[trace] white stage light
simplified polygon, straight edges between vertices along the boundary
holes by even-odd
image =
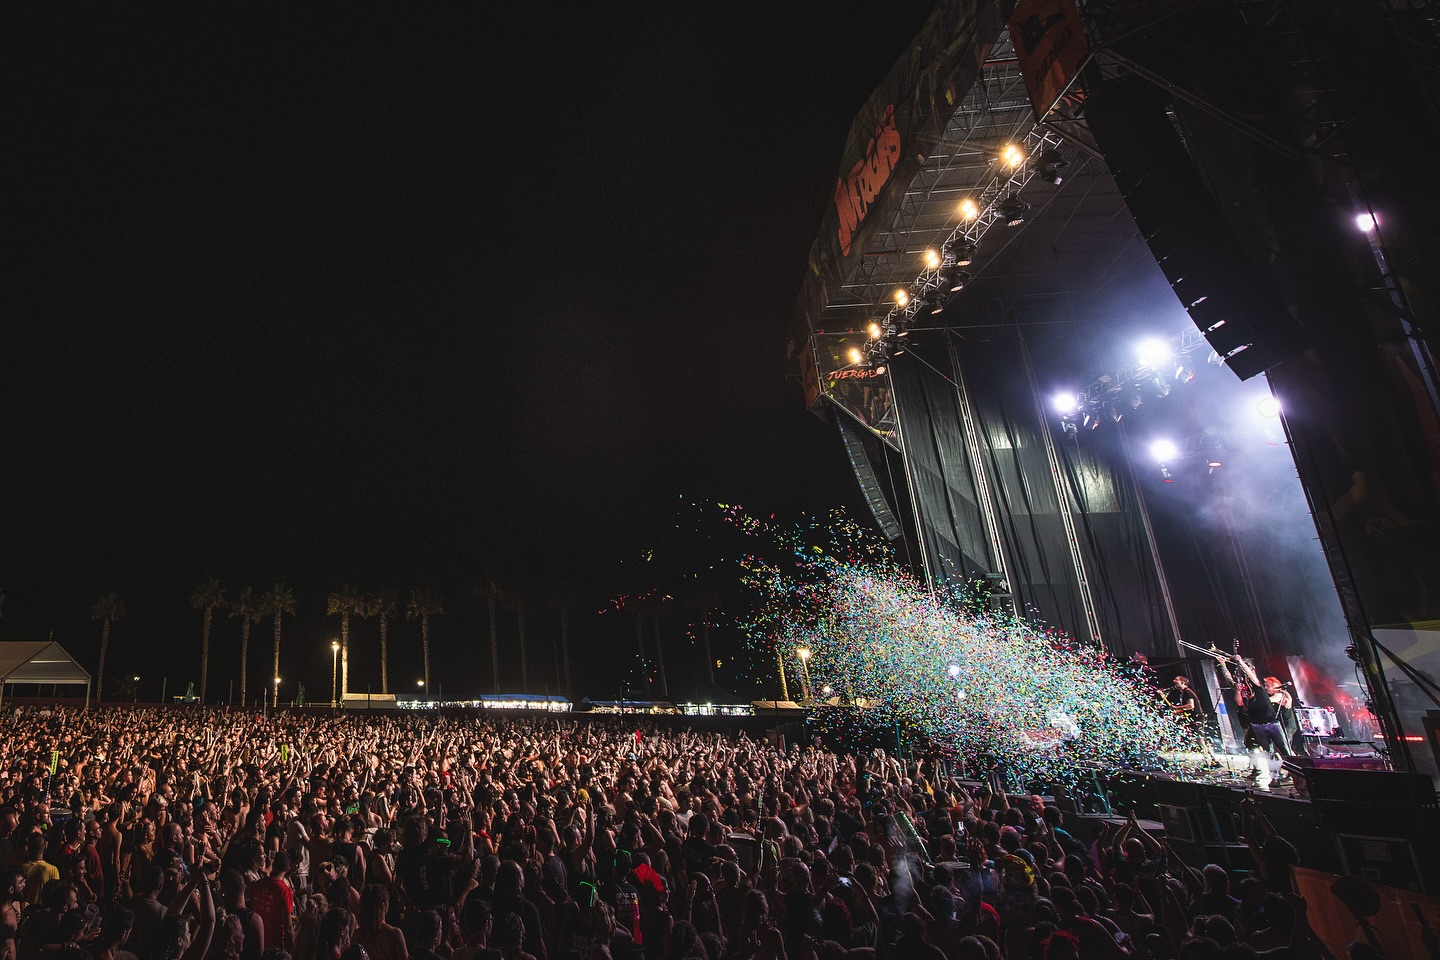
[[[1055,395],[1052,400],[1055,410],[1063,415],[1068,415],[1074,412],[1078,409],[1078,398],[1074,393],[1066,392],[1062,392]]]
[[[1164,464],[1170,462],[1178,456],[1179,450],[1173,441],[1166,439],[1158,439],[1151,444],[1150,451],[1153,458],[1159,463]]]
[[[1166,365],[1173,355],[1169,345],[1164,341],[1157,339],[1148,339],[1140,344],[1137,349],[1137,356],[1140,364],[1157,370]]]
[[[1262,417],[1275,418],[1280,414],[1281,410],[1280,402],[1274,396],[1267,396],[1260,399],[1256,404],[1256,408]]]
[[[1375,230],[1377,226],[1377,221],[1373,214],[1368,212],[1357,214],[1354,221],[1357,228],[1362,232],[1369,233]]]

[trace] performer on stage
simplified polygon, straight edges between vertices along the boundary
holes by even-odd
[[[1233,658],[1240,668],[1243,677],[1237,682],[1224,660],[1220,661],[1219,666],[1227,682],[1234,685],[1236,706],[1240,708],[1242,717],[1248,721],[1254,741],[1250,754],[1258,785],[1262,789],[1268,789],[1274,778],[1285,779],[1283,768],[1279,766],[1280,761],[1291,753],[1285,734],[1281,726],[1279,711],[1292,705],[1293,701],[1276,677],[1266,677],[1262,683],[1254,669],[1246,660],[1238,656]],[[1272,769],[1270,754],[1272,750],[1277,754],[1276,766]]]
[[[1167,688],[1163,693],[1164,698],[1176,715],[1186,716],[1193,714],[1198,708],[1198,700],[1193,690],[1189,685],[1188,678],[1183,675],[1178,675],[1173,678],[1171,687]]]

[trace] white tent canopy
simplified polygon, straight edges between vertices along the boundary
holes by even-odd
[[[22,683],[84,685],[88,702],[92,678],[90,674],[58,644],[52,641],[13,641],[0,643],[0,701],[2,703],[5,685]]]

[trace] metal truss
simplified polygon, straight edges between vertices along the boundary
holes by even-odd
[[[1151,362],[1140,362],[1099,377],[1076,395],[1074,410],[1062,411],[1061,422],[1063,432],[1076,433],[1082,429],[1096,429],[1107,419],[1118,422],[1125,411],[1124,406],[1138,407],[1144,392],[1152,388],[1161,396],[1167,395],[1173,384],[1186,382],[1194,376],[1191,356],[1205,351],[1207,363],[1220,363],[1221,360],[1197,328],[1188,327],[1165,342],[1167,353],[1163,360],[1157,357]]]

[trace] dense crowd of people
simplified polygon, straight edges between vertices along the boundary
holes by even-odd
[[[1240,879],[1218,866],[1188,867],[1134,819],[1069,821],[1053,803],[943,776],[924,762],[902,763],[879,749],[858,756],[728,734],[671,730],[615,720],[457,718],[425,715],[325,715],[7,707],[0,728],[0,960],[985,960],[1244,960],[1257,954],[1305,960],[1321,950],[1289,885],[1295,853],[1250,803],[1246,823],[1255,865]]]

